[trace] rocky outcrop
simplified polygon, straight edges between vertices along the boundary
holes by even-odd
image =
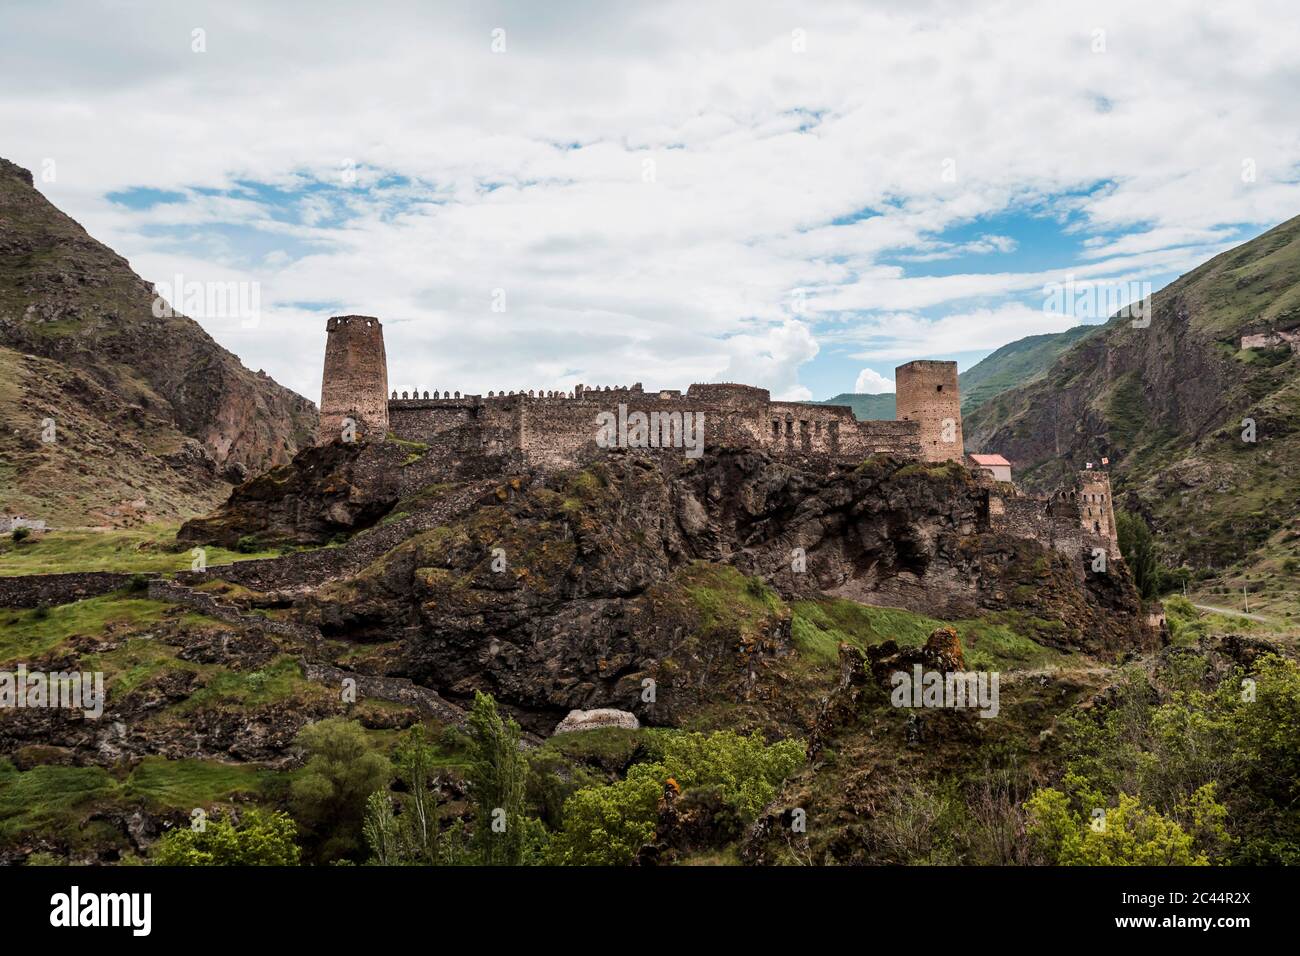
[[[293,462],[256,476],[235,488],[226,502],[210,516],[188,520],[176,536],[181,543],[214,544],[234,549],[243,537],[255,540],[261,546],[322,544],[370,527],[391,510],[398,497],[380,482],[362,480],[358,473],[358,459],[370,451],[365,444],[336,442],[331,444],[309,447],[298,453]]]
[[[104,437],[90,440],[101,452],[83,447],[81,457],[111,480],[116,468],[108,460],[121,442],[136,442],[140,448],[118,453],[125,471],[143,458],[154,473],[134,476],[152,515],[178,513],[164,494],[151,494],[149,486],[176,482],[175,470],[202,483],[203,479],[185,462],[208,460],[206,487],[215,490],[288,460],[315,435],[316,411],[312,403],[279,385],[263,373],[250,371],[191,319],[179,314],[156,316],[154,287],[134,273],[126,260],[90,237],[81,226],[58,210],[33,187],[30,172],[0,160],[0,345],[13,355],[35,357],[63,370],[65,394],[52,415],[69,440],[102,430]],[[31,418],[48,391],[60,386],[43,373],[16,399],[31,409],[0,407],[4,420],[39,438],[41,417]],[[36,488],[22,506],[27,512],[44,516],[61,489],[46,481],[47,508]],[[94,505],[100,504],[91,481],[84,496]],[[89,507],[78,523],[103,519]],[[165,461],[171,454],[180,456],[172,466]]]
[[[659,460],[633,453],[612,454],[586,471],[505,481],[476,508],[403,542],[359,572],[344,576],[303,599],[303,614],[329,638],[402,645],[393,673],[435,688],[455,702],[483,689],[520,709],[523,725],[545,734],[571,709],[610,708],[629,711],[648,724],[674,724],[707,700],[744,699],[760,691],[761,675],[771,661],[791,652],[789,613],[767,588],[793,599],[825,592],[957,618],[997,610],[1029,609],[1040,617],[1043,642],[1079,649],[1134,647],[1147,640],[1132,587],[1118,568],[1105,582],[1088,582],[1079,563],[1035,543],[989,532],[981,516],[984,491],[958,466],[921,466],[883,459],[826,474],[771,459],[762,453],[723,450],[693,462]]]

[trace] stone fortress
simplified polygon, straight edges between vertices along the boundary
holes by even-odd
[[[916,360],[896,367],[896,421],[858,421],[849,407],[772,400],[767,389],[740,384],[693,384],[686,390],[647,391],[639,384],[615,387],[577,386],[570,392],[541,390],[491,391],[486,396],[436,390],[389,392],[382,324],[374,317],[351,315],[328,319],[318,442],[393,440],[419,446],[424,463],[446,475],[508,473],[513,469],[555,470],[574,466],[602,452],[601,419],[616,421],[613,446],[674,449],[690,456],[692,432],[705,448],[755,448],[773,455],[838,466],[879,454],[925,463],[955,462],[972,467],[977,480],[987,488],[987,527],[1032,539],[1073,556],[1101,547],[1111,559],[1119,557],[1108,474],[1094,470],[1079,471],[1077,485],[1047,498],[1023,494],[1009,481],[999,481],[965,454],[956,362]]]

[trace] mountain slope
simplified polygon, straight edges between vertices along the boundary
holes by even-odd
[[[1242,335],[1300,329],[1300,220],[1299,216],[1191,271],[1153,296],[1150,326],[1140,329],[1119,315],[1063,352],[1042,379],[998,395],[964,421],[967,450],[1004,453],[1018,468],[1018,478],[1031,487],[1048,488],[1087,461],[1109,456],[1118,503],[1143,512],[1156,527],[1168,563],[1186,563],[1206,576],[1234,563],[1261,562],[1259,589],[1296,588],[1296,574],[1285,571],[1287,557],[1294,557],[1300,537],[1296,503],[1300,498],[1300,356],[1286,347],[1241,349]],[[1254,441],[1245,440],[1248,419],[1254,422]]]
[[[0,362],[7,371],[0,392],[0,413],[8,425],[0,439],[0,510],[46,519],[59,524],[112,523],[133,516],[174,517],[205,509],[227,492],[230,482],[289,460],[315,431],[315,406],[261,373],[250,372],[190,318],[153,316],[153,288],[131,270],[127,261],[96,241],[33,188],[30,172],[0,159]],[[43,421],[53,418],[55,441],[42,441]]]
[[[959,382],[963,414],[969,414],[985,402],[1008,389],[1028,384],[1047,372],[1057,357],[1077,341],[1097,330],[1099,326],[1078,326],[1062,332],[1029,336],[1003,346],[960,375]]]

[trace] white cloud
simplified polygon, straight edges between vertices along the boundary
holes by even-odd
[[[474,391],[633,382],[665,388],[733,376],[796,397],[820,343],[857,348],[866,360],[914,358],[989,347],[1072,321],[1013,303],[1066,276],[1138,279],[1183,271],[1228,243],[1237,224],[1271,225],[1300,211],[1300,129],[1294,122],[1300,23],[1284,0],[1215,8],[1196,3],[914,4],[904,13],[852,3],[404,3],[372,8],[321,0],[307,19],[297,7],[216,1],[156,8],[58,3],[7,6],[0,15],[0,119],[7,156],[33,169],[55,158],[59,179],[40,188],[148,278],[236,272],[261,283],[265,321],[257,331],[210,330],[245,360],[313,398],[319,391],[321,320],[304,302],[376,314],[385,321],[393,383]],[[1002,221],[1028,211],[1071,215],[1087,246],[1079,261],[1043,262]],[[358,174],[352,188],[297,196],[281,209],[251,191],[234,198],[200,193],[249,181],[298,189],[317,180],[339,185],[347,168]],[[106,201],[107,192],[139,186],[186,191],[190,201],[133,212]],[[970,254],[1006,256],[1006,267],[974,274],[919,276],[922,264]],[[190,52],[194,26],[207,29],[207,53]],[[507,53],[491,53],[491,30],[506,30]],[[506,289],[508,311],[491,312],[492,290]],[[1092,53],[1092,30],[1106,29],[1106,53]],[[792,50],[792,29],[805,30],[806,52]],[[174,241],[182,227],[199,234],[194,244]]]
[[[894,380],[886,378],[879,373],[869,368],[864,368],[857,377],[854,388],[854,392],[860,394],[873,394],[894,393],[896,386]]]

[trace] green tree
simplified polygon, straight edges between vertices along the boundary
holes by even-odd
[[[372,854],[372,863],[383,866],[399,865],[405,862],[402,851],[400,826],[394,813],[390,796],[386,791],[376,791],[367,798],[363,833]]]
[[[1153,539],[1149,528],[1140,514],[1121,511],[1116,513],[1116,527],[1118,543],[1125,562],[1133,577],[1136,589],[1145,601],[1157,597],[1160,580],[1160,574],[1155,553]]]
[[[187,827],[174,829],[163,836],[154,847],[153,860],[159,866],[281,866],[298,864],[300,852],[295,840],[296,827],[292,818],[284,812],[249,809],[242,814],[238,826],[229,818],[209,820],[201,831]]]
[[[436,780],[432,775],[434,764],[434,750],[427,742],[423,726],[417,723],[403,735],[396,749],[397,775],[404,791],[399,800],[400,814],[394,814],[392,796],[386,791],[377,791],[368,797],[363,831],[374,862],[381,865],[432,865],[443,862],[439,839],[439,816]]]
[[[377,790],[386,790],[393,774],[392,765],[386,757],[374,751],[359,722],[336,717],[309,724],[297,735],[296,744],[306,750],[308,759],[300,775],[293,781],[290,791],[290,802],[296,819],[315,840],[321,862],[358,855],[362,844],[362,824],[368,797]]]
[[[746,819],[752,819],[774,798],[777,786],[805,760],[805,745],[799,740],[783,740],[769,746],[757,732],[746,737],[727,730],[710,734],[686,733],[670,735],[663,744],[663,763],[665,770],[683,789],[705,785],[719,787],[724,801],[735,809]]]
[[[569,798],[564,807],[564,829],[552,845],[552,861],[566,865],[623,865],[630,863],[642,846],[650,842],[655,833],[658,802],[669,776],[661,763],[636,764],[630,768],[625,779],[612,784],[580,790]]]
[[[470,764],[467,775],[468,790],[475,805],[475,820],[472,852],[477,862],[488,865],[516,865],[536,861],[547,832],[540,821],[529,817],[524,813],[528,763],[521,746],[521,730],[513,719],[500,717],[495,700],[489,695],[477,692],[467,720],[470,743]]]

